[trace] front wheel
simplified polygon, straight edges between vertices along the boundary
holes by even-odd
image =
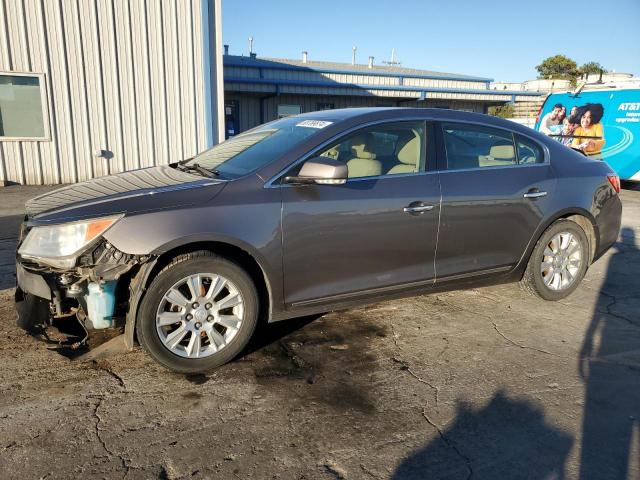
[[[206,251],[200,251],[179,256],[163,269],[151,284],[141,304],[136,329],[139,342],[154,359],[168,369],[182,373],[193,373],[207,371],[230,361],[244,348],[254,332],[258,316],[258,296],[252,280],[242,268],[230,261]]]
[[[536,245],[529,260],[524,276],[520,283],[522,287],[526,292],[534,294],[546,300],[556,301],[564,298],[571,294],[578,286],[582,280],[588,268],[590,250],[588,240],[584,230],[576,223],[564,218],[553,223],[543,234]]]

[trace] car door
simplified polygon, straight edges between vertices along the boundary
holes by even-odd
[[[408,283],[431,285],[434,280],[434,258],[438,224],[440,192],[437,171],[426,171],[427,150],[434,158],[435,146],[430,147],[425,122],[415,121],[383,124],[353,132],[306,157],[326,156],[347,163],[349,178],[344,185],[282,185],[283,272],[285,300],[288,306],[302,306],[345,296],[349,298],[371,290],[391,288]]]
[[[550,208],[556,182],[545,147],[532,138],[503,129],[473,124],[451,123],[439,123],[437,131],[442,204],[440,230],[436,263],[437,283],[465,276],[508,271],[518,263],[538,226]]]

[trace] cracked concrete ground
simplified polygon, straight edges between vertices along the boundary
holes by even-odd
[[[528,296],[513,285],[427,295],[267,327],[244,357],[209,374],[186,376],[169,373],[152,362],[141,350],[93,362],[70,361],[14,327],[12,253],[23,200],[40,192],[16,187],[0,188],[0,353],[0,478],[196,478],[363,479],[640,478],[640,191],[623,191],[623,231],[617,246],[591,267],[581,287],[563,302],[549,303]]]

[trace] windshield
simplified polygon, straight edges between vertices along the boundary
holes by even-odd
[[[213,170],[222,177],[231,178],[237,178],[253,171],[275,160],[295,146],[333,122],[313,120],[304,120],[294,117],[290,117],[265,124],[231,138],[201,153],[184,163],[187,166],[196,164],[209,170]]]

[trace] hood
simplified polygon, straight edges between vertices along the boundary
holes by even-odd
[[[66,186],[29,200],[25,205],[28,217],[38,220],[49,221],[58,221],[62,219],[83,218],[114,213],[129,213],[137,211],[163,208],[167,206],[177,206],[200,202],[212,197],[213,193],[207,187],[224,184],[225,182],[180,171],[167,166],[158,166],[111,175]]]

